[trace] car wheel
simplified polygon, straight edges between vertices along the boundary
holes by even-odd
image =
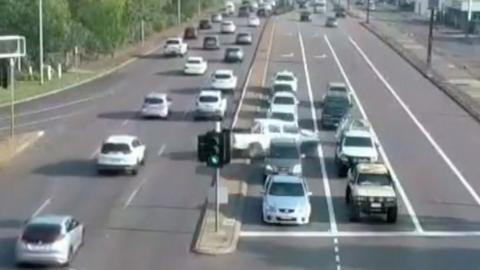
[[[387,222],[390,223],[395,223],[397,219],[397,207],[392,207],[387,210]]]
[[[337,171],[337,176],[340,177],[345,177],[347,175],[348,169],[347,167],[342,164],[338,164]]]
[[[138,165],[136,166],[131,170],[131,174],[134,176],[136,176],[138,173]]]
[[[351,202],[351,192],[350,188],[347,188],[345,196],[345,201],[348,206]]]
[[[141,161],[140,160],[140,165],[144,166],[146,161],[146,152],[145,152],[143,157]]]

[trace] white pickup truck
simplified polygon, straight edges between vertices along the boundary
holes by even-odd
[[[270,141],[275,138],[294,138],[298,141],[300,145],[304,145],[306,143],[310,144],[311,143],[315,145],[319,142],[319,135],[311,130],[301,129],[296,126],[283,121],[272,119],[254,119],[254,122],[250,130],[244,133],[242,132],[232,132],[232,146],[234,150],[242,151],[247,151],[247,156],[250,158],[255,158],[263,155],[267,152],[270,145]]]
[[[188,49],[188,45],[184,42],[182,38],[177,37],[175,38],[168,38],[165,44],[164,49],[164,54],[167,56],[180,56],[182,57],[187,54]]]

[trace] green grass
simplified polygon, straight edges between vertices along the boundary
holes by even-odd
[[[91,73],[64,73],[61,79],[55,78],[50,81],[46,82],[42,85],[40,85],[39,81],[19,81],[15,82],[15,101],[19,101],[28,98],[40,95],[63,88],[68,86],[79,82],[94,76],[98,73],[93,72]],[[10,103],[11,99],[11,94],[10,89],[0,89],[0,106]]]

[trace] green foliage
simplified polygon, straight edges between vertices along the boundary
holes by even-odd
[[[139,42],[141,33],[141,21],[144,20],[144,28],[147,36],[175,24],[177,20],[177,0],[43,0],[43,30],[45,59],[50,59],[48,55],[64,55],[77,47],[89,54],[111,54],[126,43]],[[39,46],[39,0],[0,0],[0,35],[12,34],[25,36],[27,44],[27,53],[30,60],[38,62]],[[199,0],[180,0],[182,5],[182,20],[184,21],[196,15],[198,8]],[[202,9],[211,8],[219,4],[222,0],[201,0]]]

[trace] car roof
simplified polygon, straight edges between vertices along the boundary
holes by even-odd
[[[275,77],[281,75],[293,76],[293,77],[295,76],[293,72],[285,70],[281,71],[279,71],[275,73]]]
[[[286,105],[275,105],[271,107],[270,112],[273,113],[286,113],[296,115],[295,111],[294,111],[290,108],[293,106],[289,105],[285,106]]]
[[[191,56],[187,58],[187,62],[188,61],[192,60],[203,61],[203,57],[199,56]]]
[[[152,98],[165,99],[167,96],[167,94],[165,93],[152,92],[148,94],[144,97],[147,98]]]
[[[240,32],[236,35],[247,35],[251,36],[252,34],[249,32]]]
[[[329,82],[328,85],[329,89],[331,87],[340,87],[347,88],[346,84],[342,82]]]
[[[110,135],[105,141],[105,143],[124,143],[128,144],[132,142],[133,140],[137,139],[137,137],[129,135]]]
[[[278,91],[277,93],[276,91],[272,97],[272,99],[273,99],[277,97],[291,97],[295,99],[297,98],[295,94],[289,91]]]
[[[300,183],[300,184],[304,182],[303,178],[299,177],[299,176],[283,174],[279,174],[275,175],[272,175],[271,177],[271,181],[275,183]]]
[[[350,129],[345,132],[345,136],[350,137],[373,137],[369,130],[363,129]]]
[[[169,41],[182,41],[182,38],[180,37],[170,37],[166,40]]]
[[[217,97],[221,96],[221,92],[217,90],[202,90],[199,95],[200,96],[219,96]]]
[[[71,216],[65,215],[42,215],[40,216],[36,216],[31,218],[27,223],[28,225],[33,224],[49,224],[62,225],[64,224],[66,220],[71,218]]]
[[[356,168],[359,173],[378,174],[387,174],[389,173],[388,169],[384,164],[378,163],[360,163],[356,165]]]
[[[223,24],[234,24],[234,22],[230,20],[226,20],[221,23]]]
[[[233,71],[229,69],[217,69],[219,70],[215,70],[214,74],[225,74],[232,75],[233,73]]]

